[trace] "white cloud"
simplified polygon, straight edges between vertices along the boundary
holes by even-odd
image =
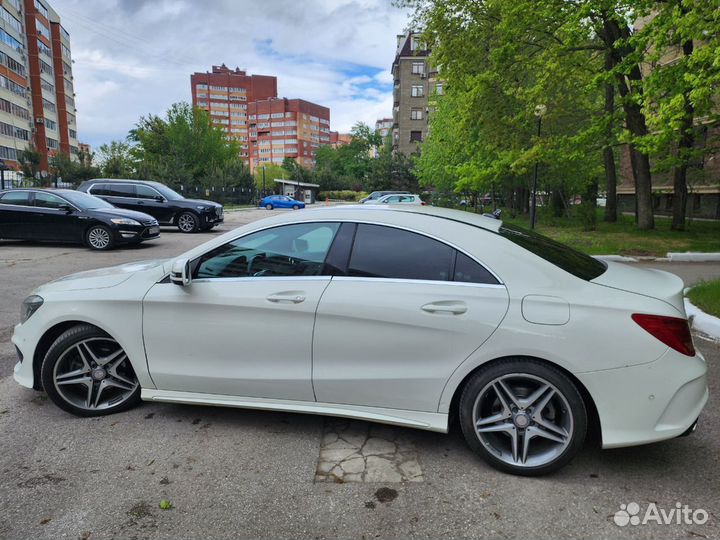
[[[192,72],[209,70],[213,64],[225,63],[254,73],[278,76],[279,96],[314,101],[331,109],[331,129],[347,132],[358,120],[373,125],[376,118],[391,116],[392,105],[390,68],[395,51],[395,36],[406,26],[407,14],[386,0],[242,0],[218,0],[211,2],[196,0],[164,0],[153,2],[142,0],[53,0],[53,6],[71,35],[80,138],[96,146],[113,138],[123,138],[142,114],[162,114],[173,101],[190,101],[190,76]]]

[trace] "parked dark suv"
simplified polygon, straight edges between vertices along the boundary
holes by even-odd
[[[92,179],[82,183],[77,189],[98,197],[117,207],[140,211],[150,215],[157,219],[161,224],[177,226],[180,231],[186,233],[208,230],[223,222],[223,206],[217,203],[203,200],[187,199],[163,184],[154,181],[111,179]]]

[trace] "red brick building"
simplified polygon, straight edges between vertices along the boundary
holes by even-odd
[[[313,167],[318,146],[330,143],[330,110],[326,107],[300,99],[281,98],[254,101],[248,104],[249,144],[249,162],[251,170],[260,165],[269,163],[280,165],[286,157],[294,158],[303,167]]]
[[[273,76],[259,75],[250,75],[238,68],[231,70],[224,65],[218,66],[212,66],[212,71],[203,73],[197,72],[191,75],[191,88],[193,105],[207,110],[210,114],[212,123],[226,131],[229,139],[236,139],[240,144],[242,149],[241,156],[249,160],[248,111],[249,104],[258,100],[264,100],[277,97],[277,78]]]
[[[5,0],[0,3],[0,128],[0,157],[9,168],[19,168],[18,156],[31,145],[40,153],[39,172],[46,177],[49,167],[49,157],[59,152],[72,156],[78,153],[78,148],[72,65],[69,34],[61,25],[59,16],[45,0]]]

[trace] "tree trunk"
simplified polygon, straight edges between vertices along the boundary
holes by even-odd
[[[608,118],[608,122],[606,134],[606,144],[603,150],[603,159],[605,171],[606,187],[606,202],[604,214],[604,221],[609,222],[617,222],[617,174],[614,154],[612,146],[613,138],[613,134],[614,96],[615,92],[614,85],[609,82],[605,82],[605,95],[604,112]],[[610,71],[613,67],[613,61],[611,52],[608,48],[605,53],[605,70]]]
[[[684,103],[684,113],[681,124],[681,130],[677,151],[680,162],[673,170],[673,185],[674,189],[673,206],[673,212],[671,229],[681,231],[685,229],[685,220],[688,194],[687,185],[687,171],[690,151],[694,145],[693,123],[694,119],[694,109],[686,90],[683,95]],[[693,43],[690,39],[682,44],[683,54],[687,57],[693,53]]]
[[[635,160],[634,176],[637,207],[637,225],[639,229],[646,230],[654,228],[654,222],[652,192],[652,181],[649,156],[637,148],[635,144],[630,143],[630,151],[634,154]],[[633,137],[641,137],[649,134],[641,106],[638,101],[630,98],[631,89],[630,84],[635,83],[639,85],[643,79],[638,65],[634,64],[627,75],[617,73],[616,78],[619,92],[622,98],[626,127]],[[615,66],[632,52],[628,45],[614,46],[619,39],[628,39],[631,35],[626,23],[621,28],[616,19],[605,19],[606,34],[610,39],[611,50]],[[640,93],[641,89],[637,88],[635,92]]]

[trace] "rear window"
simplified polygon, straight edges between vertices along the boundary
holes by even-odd
[[[550,239],[533,231],[524,229],[511,224],[503,224],[498,231],[500,235],[569,273],[579,278],[589,281],[596,278],[605,272],[607,265],[603,262],[563,244]]]

